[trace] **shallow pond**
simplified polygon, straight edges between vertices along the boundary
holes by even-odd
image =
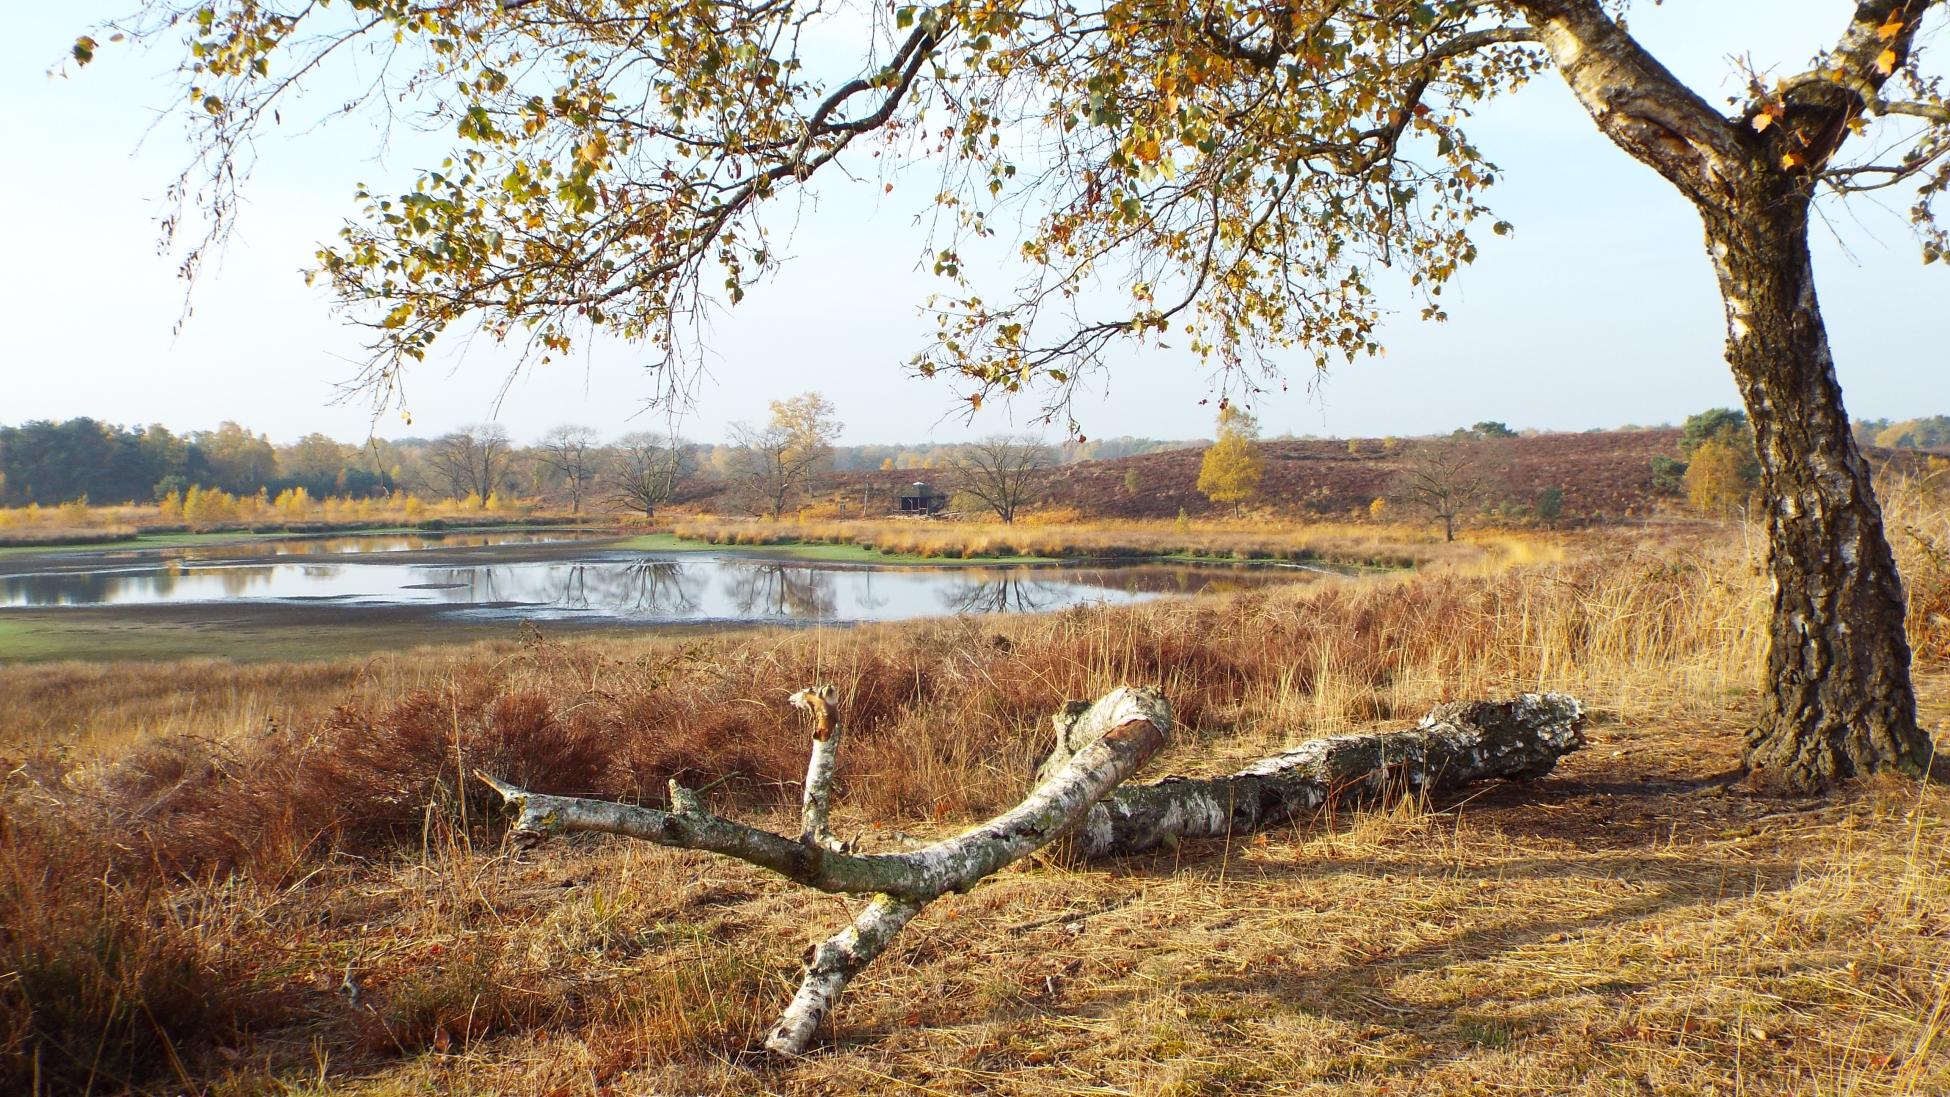
[[[623,623],[742,622],[860,622],[967,613],[1048,611],[1082,604],[1122,604],[1164,595],[1291,580],[1296,570],[1143,565],[1114,567],[849,567],[705,552],[649,554],[559,545],[535,559],[510,558],[505,547],[478,561],[445,550],[469,547],[446,537],[426,547],[444,550],[425,562],[385,558],[377,537],[275,543],[291,551],[270,559],[247,559],[265,544],[199,550],[200,557],[158,555],[0,576],[0,608],[127,607],[248,604],[351,608],[414,607],[443,614],[551,619],[607,619]],[[411,547],[392,551],[410,558]]]

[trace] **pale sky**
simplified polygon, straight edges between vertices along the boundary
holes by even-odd
[[[404,190],[424,152],[377,154],[374,133],[356,124],[304,135],[295,126],[268,136],[238,233],[222,263],[199,284],[188,324],[172,334],[184,296],[171,259],[155,251],[161,193],[186,156],[174,121],[143,133],[172,92],[162,80],[174,58],[104,45],[94,65],[64,80],[44,75],[90,25],[135,3],[28,4],[0,39],[0,141],[8,168],[0,174],[0,317],[0,424],[77,415],[198,430],[230,418],[285,442],[315,429],[340,437],[426,435],[491,417],[512,358],[483,340],[426,362],[408,381],[413,426],[332,400],[363,354],[360,335],[331,315],[329,298],[299,275],[349,212],[356,183]],[[1552,73],[1484,110],[1470,132],[1504,175],[1490,202],[1518,231],[1507,239],[1482,231],[1482,256],[1445,295],[1451,322],[1425,325],[1405,297],[1383,331],[1388,356],[1337,367],[1321,384],[1296,353],[1288,390],[1257,402],[1264,432],[1359,436],[1442,432],[1483,419],[1558,431],[1669,421],[1738,399],[1722,357],[1723,317],[1693,212],[1670,186],[1606,142]],[[730,421],[763,419],[768,400],[816,388],[836,403],[848,443],[950,441],[1011,428],[1011,409],[992,406],[968,424],[947,385],[910,377],[903,364],[929,331],[917,310],[935,281],[918,273],[926,184],[881,194],[877,183],[822,188],[821,207],[802,218],[784,274],[720,318],[710,333],[711,370],[683,427],[688,437],[717,441]],[[1829,207],[1815,240],[1818,286],[1849,408],[1854,416],[1904,418],[1950,411],[1950,263],[1922,267],[1902,195]],[[1847,0],[1672,0],[1634,8],[1633,31],[1710,102],[1738,93],[1733,55],[1788,72],[1836,37],[1853,5]],[[613,434],[664,423],[658,415],[632,418],[650,390],[640,371],[647,351],[610,340],[516,378],[497,417],[521,440],[573,421]],[[1209,436],[1211,379],[1188,352],[1126,353],[1076,408],[1087,435]],[[1017,421],[1034,417],[1033,400],[1013,409]],[[1930,45],[1950,49],[1941,26]]]

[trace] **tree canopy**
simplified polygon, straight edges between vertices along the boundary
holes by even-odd
[[[1059,394],[1115,340],[1185,335],[1195,350],[1250,384],[1266,354],[1297,346],[1314,365],[1376,351],[1376,269],[1398,267],[1437,317],[1442,287],[1477,254],[1471,231],[1498,172],[1465,131],[1476,108],[1548,67],[1558,46],[1538,43],[1601,17],[1598,0],[1306,0],[1278,5],[1150,0],[962,0],[879,9],[765,2],[492,0],[148,0],[137,15],[79,39],[73,56],[87,64],[108,36],[183,42],[182,85],[199,152],[173,196],[208,213],[211,237],[185,242],[189,273],[233,222],[255,135],[298,114],[298,94],[356,66],[359,89],[341,106],[452,130],[453,155],[408,183],[361,188],[357,216],[318,257],[320,275],[373,331],[371,382],[382,392],[445,331],[475,325],[546,358],[599,327],[681,354],[689,320],[710,300],[734,302],[780,261],[765,208],[833,167],[890,178],[899,165],[921,165],[936,188],[937,338],[916,357],[920,372],[962,377],[970,399],[1052,383]],[[1788,77],[1753,72],[1735,120],[1833,190],[1911,187],[1926,259],[1947,247],[1932,207],[1950,180],[1950,107],[1911,47],[1930,0],[1879,0],[1840,42]],[[965,258],[969,251],[1020,258],[1014,284],[983,285]],[[1845,137],[1873,128],[1864,161],[1833,158]],[[1123,301],[1087,288],[1106,273],[1122,278]],[[1017,240],[993,242],[1003,223],[1024,225]]]

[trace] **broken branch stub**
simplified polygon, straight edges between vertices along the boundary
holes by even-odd
[[[829,819],[836,760],[841,733],[838,711],[838,693],[830,684],[795,691],[788,699],[791,704],[807,712],[813,719],[813,735],[803,793],[801,843],[839,852],[845,846],[830,832]]]

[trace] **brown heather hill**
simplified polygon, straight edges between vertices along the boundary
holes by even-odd
[[[1476,442],[1493,483],[1483,505],[1533,506],[1539,493],[1554,486],[1563,492],[1563,518],[1578,525],[1645,516],[1681,499],[1653,489],[1652,462],[1655,457],[1680,457],[1678,428],[1653,429],[1544,434]],[[1383,438],[1342,439],[1266,440],[1258,444],[1264,470],[1259,500],[1251,509],[1291,517],[1366,517],[1372,500],[1387,495],[1419,446],[1446,444],[1448,438]],[[1042,508],[1074,511],[1079,518],[1154,519],[1224,517],[1230,508],[1211,503],[1196,487],[1204,449],[1192,447],[1051,468],[1032,498]],[[845,502],[845,517],[869,516],[893,512],[899,492],[917,479],[951,491],[954,477],[950,469],[906,469],[838,472],[823,483],[817,501],[829,504],[836,490]],[[723,482],[710,482],[679,502],[684,508],[731,514],[739,509]],[[1870,459],[1908,469],[1925,457],[1921,451],[1874,448]]]
[[[1530,504],[1542,490],[1554,486],[1563,490],[1565,516],[1575,519],[1608,519],[1651,512],[1662,497],[1653,490],[1651,464],[1653,456],[1677,456],[1677,429],[1545,435],[1478,442],[1500,485],[1490,499]],[[1373,499],[1386,494],[1416,446],[1431,444],[1432,440],[1356,438],[1353,453],[1347,440],[1268,440],[1259,445],[1264,465],[1260,504],[1283,513],[1339,516],[1366,512]],[[1203,450],[1185,449],[1068,466],[1052,471],[1045,500],[1051,506],[1072,507],[1087,515],[1126,518],[1165,518],[1225,513],[1226,508],[1210,503],[1196,488]],[[1136,492],[1127,487],[1128,472],[1138,472]]]
[[[1564,517],[1574,521],[1602,521],[1650,513],[1666,497],[1653,490],[1651,464],[1654,456],[1678,457],[1678,429],[1663,428],[1632,431],[1549,434],[1478,442],[1497,485],[1486,502],[1530,505],[1540,492],[1553,485],[1564,491]],[[1264,465],[1260,500],[1253,509],[1294,516],[1366,516],[1372,500],[1386,494],[1417,445],[1440,444],[1448,439],[1362,439],[1350,453],[1348,439],[1269,440],[1259,443]],[[1034,498],[1041,507],[1073,510],[1085,518],[1149,519],[1227,515],[1229,508],[1211,503],[1196,488],[1204,448],[1193,447],[1099,461],[1085,461],[1050,469]],[[867,517],[894,511],[898,493],[917,479],[952,490],[952,473],[945,469],[896,469],[834,473],[817,495],[829,501],[835,488],[844,498],[848,514],[858,516],[863,497],[868,500]],[[733,514],[739,508],[724,484],[712,481],[678,502],[687,508]],[[1137,473],[1135,492],[1128,486],[1131,472]]]

